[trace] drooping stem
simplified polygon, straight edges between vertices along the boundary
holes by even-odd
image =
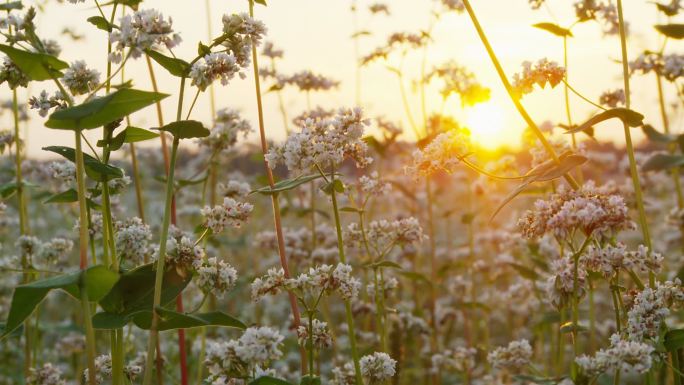
[[[553,148],[542,132],[521,103],[519,99],[515,94],[512,86],[509,81],[480,24],[471,5],[469,0],[462,0],[464,5],[479,36],[505,88],[516,108],[528,126],[537,137],[552,159],[557,162],[559,161],[558,157]],[[579,185],[567,172],[564,177],[570,186],[574,189],[578,189]]]
[[[650,253],[653,251],[649,228],[646,216],[641,185],[637,169],[633,144],[629,125],[625,122],[623,122],[626,145],[630,166],[630,172],[633,184],[639,219],[643,240]],[[617,0],[622,61],[623,74],[625,98],[625,106],[628,110],[631,106],[630,87],[626,35],[624,19],[624,14],[622,4],[622,0]],[[655,287],[655,276],[653,272],[649,270],[649,286]]]

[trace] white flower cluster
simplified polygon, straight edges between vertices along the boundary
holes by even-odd
[[[604,25],[604,34],[609,35],[615,35],[619,33],[619,20],[616,6],[609,0],[602,1],[592,0],[579,0],[574,3],[575,14],[580,22],[592,20],[598,20]],[[626,25],[624,29],[628,29]]]
[[[255,279],[250,287],[253,301],[260,301],[265,295],[274,295],[284,290],[292,290],[304,295],[308,294],[315,297],[323,293],[327,294],[336,293],[345,300],[354,300],[358,295],[361,284],[359,280],[351,276],[352,269],[350,265],[340,263],[336,266],[328,265],[320,265],[309,269],[308,272],[301,274],[294,278],[286,279],[282,269],[270,268],[265,276]]]
[[[320,349],[327,348],[332,346],[332,336],[328,328],[327,323],[314,318],[312,321],[312,326],[313,332],[311,333],[314,347]],[[310,335],[309,333],[307,320],[302,320],[302,325],[298,326],[297,332],[298,342],[302,347],[306,347],[309,342]]]
[[[657,337],[662,322],[670,313],[670,307],[678,304],[684,301],[684,291],[680,282],[677,278],[674,282],[668,281],[662,283],[658,282],[655,288],[646,287],[640,292],[634,298],[632,307],[628,310],[628,317],[626,331],[629,340],[636,341],[641,341],[645,339]]]
[[[22,71],[6,56],[3,60],[3,64],[0,68],[0,84],[7,82],[10,89],[15,89],[18,87],[27,87],[30,79],[26,74]]]
[[[546,292],[546,298],[550,303],[558,308],[562,307],[567,303],[574,293],[574,262],[571,254],[556,260],[551,263],[551,268],[552,274],[547,280],[545,288]],[[579,297],[583,297],[585,290],[587,273],[585,269],[578,267],[577,288],[577,293]]]
[[[88,68],[84,60],[79,60],[72,63],[70,67],[64,71],[63,81],[65,85],[73,95],[79,95],[88,93],[99,84],[100,73],[96,70]]]
[[[332,371],[333,378],[331,380],[332,385],[356,385],[355,371],[352,363],[346,363],[342,366],[333,368]]]
[[[389,36],[385,45],[377,48],[368,55],[361,59],[361,65],[366,65],[380,59],[385,59],[396,49],[417,49],[422,47],[430,41],[430,35],[424,32],[419,33],[399,32],[395,32]]]
[[[132,15],[126,15],[121,18],[119,28],[112,31],[109,38],[115,50],[110,55],[110,60],[115,63],[121,62],[124,49],[129,48],[131,57],[136,58],[140,57],[145,50],[150,49],[156,49],[162,46],[170,49],[179,44],[181,40],[180,35],[174,33],[172,26],[172,19],[165,20],[163,15],[158,11],[154,9],[138,10]]]
[[[86,344],[85,337],[83,334],[75,332],[70,332],[60,339],[55,346],[56,351],[58,351],[62,354],[67,355],[84,352],[86,348]]]
[[[242,135],[244,139],[252,130],[249,121],[241,117],[238,110],[229,108],[224,108],[217,111],[215,120],[215,124],[210,133],[210,135],[199,140],[200,145],[207,146],[215,152],[231,149],[237,142],[239,136]]]
[[[191,79],[191,85],[197,86],[199,90],[203,91],[211,85],[214,80],[220,80],[222,85],[228,85],[229,82],[241,69],[233,55],[223,52],[214,52],[206,55],[192,65],[189,75]]]
[[[305,92],[318,91],[326,91],[335,88],[339,85],[339,82],[328,78],[323,75],[316,74],[308,70],[304,70],[296,73],[288,77],[280,76],[278,78],[278,85],[281,87],[288,85],[294,85],[301,91]]]
[[[364,175],[359,178],[359,183],[362,192],[371,195],[381,196],[386,195],[390,193],[392,189],[392,185],[388,182],[381,180],[377,171],[372,171],[368,176]]]
[[[512,84],[515,93],[519,97],[532,92],[536,83],[540,88],[544,88],[548,83],[552,88],[559,84],[564,78],[566,74],[566,70],[555,62],[543,58],[533,65],[533,63],[528,61],[523,62],[523,72],[514,74]]]
[[[463,0],[441,0],[442,5],[448,10],[451,11],[455,11],[459,13],[463,12],[465,9],[465,7],[462,1]]]
[[[231,180],[226,183],[218,183],[217,188],[220,194],[225,197],[236,198],[243,198],[250,194],[251,188],[249,183],[236,180]]]
[[[250,62],[252,45],[257,46],[260,44],[262,37],[266,34],[267,30],[264,23],[251,17],[246,13],[242,13],[230,15],[226,14],[222,17],[223,28],[223,32],[226,39],[222,44],[230,51],[235,58],[238,66],[245,68],[249,66]]]
[[[436,373],[442,370],[454,370],[458,372],[464,372],[472,369],[475,365],[475,358],[478,351],[474,348],[469,348],[460,346],[453,349],[448,349],[440,353],[432,355],[431,360],[431,372]]]
[[[374,352],[373,354],[364,356],[360,359],[361,372],[368,385],[378,384],[394,376],[396,372],[395,368],[397,362],[386,353],[382,352]]]
[[[332,119],[324,119],[319,121],[307,120],[300,132],[291,134],[283,145],[271,147],[265,157],[270,168],[275,168],[278,163],[284,163],[291,173],[302,174],[317,165],[322,168],[339,165],[345,158],[350,158],[356,161],[357,167],[366,167],[373,159],[366,156],[367,145],[363,140],[364,128],[369,125],[369,121],[363,118],[361,108],[340,109]]]
[[[127,260],[135,265],[139,264],[143,261],[145,256],[150,250],[148,242],[152,239],[152,234],[149,225],[145,224],[139,217],[132,217],[123,222],[117,222],[115,225],[116,230],[115,237],[116,250],[120,253],[121,258]]]
[[[59,109],[66,108],[67,104],[61,92],[56,90],[55,95],[51,96],[46,92],[48,91],[42,90],[39,97],[33,96],[29,99],[28,104],[31,109],[37,109],[40,116],[45,117],[49,113],[50,109],[54,108]]]
[[[470,147],[470,140],[468,131],[459,129],[455,129],[440,134],[433,139],[428,145],[423,148],[413,152],[412,164],[406,168],[407,172],[415,176],[428,176],[438,171],[454,172],[455,167],[460,163],[462,157],[468,154]]]
[[[110,353],[105,355],[101,355],[95,358],[95,380],[96,384],[102,384],[106,379],[111,378],[112,374],[112,362]],[[89,376],[89,369],[86,368],[83,373],[84,382],[88,382]]]
[[[38,368],[31,368],[29,375],[26,379],[27,385],[65,385],[66,381],[62,377],[62,371],[56,366],[50,363],[45,363],[42,367]]]
[[[283,49],[278,49],[274,46],[273,42],[267,41],[266,41],[263,46],[262,51],[262,55],[263,55],[271,59],[273,59],[282,58],[284,53]]]
[[[502,346],[489,353],[487,357],[488,362],[496,369],[505,369],[517,371],[530,364],[530,360],[533,353],[532,349],[528,341],[524,339],[513,341],[505,347]]]
[[[643,74],[654,72],[659,74],[669,81],[673,82],[684,76],[684,55],[680,54],[670,54],[664,55],[652,52],[646,52],[642,54],[635,60],[629,63],[631,71]]]
[[[586,270],[600,273],[607,279],[622,270],[644,272],[652,271],[658,273],[662,265],[664,258],[661,254],[649,251],[647,247],[643,245],[639,245],[637,251],[627,251],[624,244],[620,243],[615,246],[610,245],[600,248],[591,246],[580,258],[580,262]]]
[[[55,161],[50,163],[48,167],[53,177],[60,180],[64,184],[70,183],[75,180],[76,176],[76,167],[73,162],[68,161],[64,160],[65,161]]]
[[[54,238],[49,241],[42,243],[38,257],[40,260],[49,265],[55,264],[64,263],[66,258],[73,248],[74,244],[72,240],[63,238]]]
[[[418,220],[413,217],[410,217],[391,221],[385,220],[378,220],[370,222],[366,231],[366,240],[373,249],[379,253],[389,250],[392,246],[397,245],[402,246],[419,243],[427,238]],[[348,227],[345,233],[345,241],[348,246],[353,247],[357,249],[363,247],[364,237],[360,227],[357,223],[351,223]]]
[[[383,279],[379,286],[382,288],[382,293],[386,293],[393,290],[397,289],[399,283],[397,279],[393,277]],[[366,291],[369,297],[375,299],[376,294],[375,285],[374,283],[369,283],[366,287]]]
[[[592,377],[600,374],[608,370],[624,371],[627,372],[635,371],[639,373],[646,373],[651,367],[653,362],[652,353],[656,350],[652,346],[640,342],[624,340],[617,334],[613,334],[610,339],[611,344],[609,348],[600,350],[592,357],[585,355],[576,358],[575,361],[585,374]]]
[[[248,218],[254,206],[249,203],[239,202],[229,197],[224,197],[223,204],[212,207],[206,206],[200,211],[204,218],[204,226],[210,229],[215,234],[220,233],[226,226],[236,227],[240,227]]]
[[[613,108],[618,107],[618,105],[625,105],[626,99],[625,94],[623,89],[617,89],[615,90],[607,91],[601,94],[599,100],[599,104]]]
[[[180,237],[170,237],[167,242],[166,263],[182,269],[189,269],[195,266],[198,262],[202,260],[205,254],[203,248],[197,245],[186,236],[180,235]]]
[[[528,210],[518,222],[518,228],[525,237],[531,239],[539,238],[545,234],[552,234],[563,238],[577,230],[582,231],[585,235],[611,233],[626,229],[630,229],[635,226],[629,217],[628,209],[623,198],[606,188],[596,187],[592,182],[588,182],[578,190],[562,189],[557,193],[550,196],[548,200],[536,200],[533,210]]]
[[[196,260],[194,266],[198,274],[197,283],[198,287],[205,293],[212,293],[219,298],[234,288],[238,278],[236,269],[227,263],[214,257],[203,260]]]
[[[278,331],[268,327],[249,327],[239,339],[225,342],[215,342],[207,344],[205,364],[209,372],[208,383],[219,385],[235,384],[230,380],[252,375],[252,370],[269,363],[273,360],[279,359],[282,355],[280,348],[284,338]]]
[[[331,263],[338,260],[338,247],[335,229],[328,225],[323,223],[316,226],[315,233],[315,248],[313,248],[314,244],[310,227],[301,227],[297,229],[284,228],[283,232],[286,254],[288,259],[296,263],[306,263],[310,264]],[[259,247],[278,251],[277,238],[275,232],[271,231],[265,231],[256,234],[254,244]]]

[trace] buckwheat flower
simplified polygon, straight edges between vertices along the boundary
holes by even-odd
[[[125,187],[131,184],[131,179],[128,175],[123,175],[123,177],[117,178],[112,179],[107,182],[111,195],[115,195],[119,194],[123,191]]]
[[[684,76],[684,55],[680,54],[669,54],[663,56],[663,63],[662,74],[667,81],[673,82],[678,79]]]
[[[332,336],[328,328],[327,323],[314,318],[312,321],[313,337],[313,346],[318,349],[328,348],[328,347],[332,346]],[[302,347],[306,347],[309,342],[308,320],[302,320],[302,325],[298,326],[297,332],[298,342]]]
[[[95,358],[95,378],[96,384],[102,384],[106,379],[111,378],[112,372],[112,362],[110,353],[105,355],[101,355]],[[84,369],[83,375],[84,381],[88,382],[87,381],[89,377],[89,369]]]
[[[361,372],[368,385],[381,383],[395,375],[396,360],[392,359],[387,353],[379,352],[372,353],[374,354],[363,356],[360,360]]]
[[[70,67],[64,71],[64,76],[62,79],[64,84],[74,96],[88,93],[99,84],[100,73],[97,70],[89,69],[83,59],[72,63]]]
[[[322,75],[316,74],[310,71],[306,70],[305,71],[301,71],[294,74],[289,77],[283,78],[279,81],[284,85],[294,85],[301,91],[305,92],[318,91],[324,91],[329,90],[338,86],[339,82],[328,78]]]
[[[526,366],[530,364],[533,352],[531,347],[528,341],[524,339],[512,341],[505,347],[502,346],[497,348],[486,356],[488,361],[495,369],[504,369],[518,371]]]
[[[470,145],[469,133],[464,130],[450,130],[450,131],[442,133],[437,136],[426,146],[422,149],[414,151],[412,155],[412,164],[406,168],[407,172],[415,176],[428,176],[438,171],[453,172],[456,167],[460,162],[462,157],[468,153]]]
[[[152,234],[149,225],[145,224],[139,217],[132,217],[123,222],[116,222],[115,227],[115,243],[117,251],[120,253],[120,258],[128,261],[136,265],[142,262],[145,256],[150,251],[149,242],[152,238]]]
[[[546,292],[546,299],[553,305],[558,308],[563,307],[571,299],[575,292],[574,267],[574,262],[571,255],[569,255],[551,262],[551,270],[552,274],[547,280],[545,288]],[[578,268],[577,287],[577,293],[579,297],[583,296],[586,290],[586,284],[587,272],[582,268]]]
[[[360,281],[351,276],[352,269],[350,265],[339,263],[334,267],[331,265],[321,265],[310,268],[308,271],[286,281],[287,287],[304,294],[309,293],[315,298],[322,293],[330,294],[335,292],[345,300],[350,300],[355,299],[358,295],[361,284]]]
[[[649,371],[653,363],[652,353],[656,350],[653,346],[641,342],[622,340],[618,334],[614,334],[610,338],[611,344],[608,349],[601,349],[592,357],[585,355],[578,357],[575,361],[585,374],[593,377],[609,370],[616,371],[645,373]]]
[[[681,286],[681,282],[677,279],[673,282],[669,281],[663,283],[657,282],[655,289],[646,287],[634,297],[632,306],[628,312],[628,319],[626,329],[628,339],[634,341],[642,341],[645,339],[653,339],[657,337],[663,320],[670,314],[670,307],[678,304],[684,301],[684,290]]]
[[[232,180],[227,183],[219,183],[217,186],[219,193],[225,197],[236,198],[243,198],[250,194],[251,188],[249,183],[235,180]]]
[[[472,72],[453,61],[449,61],[435,68],[427,74],[425,79],[429,82],[433,79],[440,79],[443,84],[439,94],[445,99],[454,94],[459,95],[462,106],[472,106],[478,103],[488,100],[490,97],[490,90],[479,83]]]
[[[462,1],[463,0],[440,0],[445,9],[449,11],[454,11],[460,13],[464,11],[465,7]]]
[[[199,140],[199,144],[211,148],[214,152],[227,150],[235,146],[241,134],[244,139],[252,130],[249,121],[243,118],[237,109],[224,108],[217,111],[214,126],[210,131],[210,135]]]
[[[62,354],[66,355],[84,352],[86,347],[85,337],[82,333],[70,332],[59,340],[55,346],[56,351],[58,351]]]
[[[629,63],[631,72],[637,72],[643,74],[647,74],[651,72],[655,72],[663,77],[668,81],[673,82],[684,76],[684,69],[681,67],[684,66],[684,55],[678,54],[672,54],[664,55],[657,53],[647,51],[642,54],[633,61]]]
[[[253,208],[252,204],[240,202],[228,197],[225,197],[222,205],[212,207],[206,206],[201,210],[201,213],[205,219],[204,222],[204,226],[210,229],[215,234],[220,233],[225,227],[230,226],[236,228],[240,227],[248,218]]]
[[[54,95],[50,96],[47,91],[43,90],[39,97],[32,96],[28,102],[30,109],[38,109],[40,117],[45,117],[49,113],[50,109],[55,108],[58,110],[64,108],[68,106],[66,101],[60,91],[56,91]]]
[[[303,111],[302,113],[296,116],[292,119],[292,123],[298,127],[302,127],[306,125],[309,120],[315,123],[322,122],[328,119],[332,119],[335,115],[337,111],[334,109],[327,109],[317,106],[315,108]]]
[[[363,140],[364,128],[369,125],[369,121],[363,117],[360,107],[352,109],[340,109],[333,118],[317,121],[307,120],[301,131],[291,134],[281,146],[272,146],[266,156],[269,167],[274,168],[281,162],[293,173],[298,174],[306,172],[317,165],[321,167],[336,166],[347,158],[353,159],[358,167],[365,167],[373,160],[366,155],[368,149],[367,145]]]
[[[230,51],[235,58],[238,66],[245,68],[249,66],[251,59],[251,53],[252,45],[258,46],[265,35],[267,30],[264,23],[251,17],[246,13],[242,13],[230,15],[225,14],[222,19],[224,35],[227,37],[222,44]]]
[[[138,352],[133,360],[129,361],[124,367],[124,373],[128,379],[132,382],[143,372],[146,361],[146,356],[147,356],[146,352]]]
[[[367,194],[373,195],[380,196],[386,195],[390,193],[392,189],[392,185],[388,182],[383,181],[381,180],[377,171],[372,171],[368,176],[364,175],[359,178],[359,183],[361,187],[361,191]]]
[[[355,385],[356,383],[355,371],[352,363],[346,363],[342,366],[333,368],[332,371],[333,378],[331,380],[331,385]]]
[[[357,297],[361,284],[359,280],[352,277],[351,274],[352,270],[351,265],[339,263],[335,268],[332,275],[332,287],[344,300],[352,300]]]
[[[91,215],[88,227],[89,236],[90,235],[94,237],[102,234],[103,226],[103,219],[102,214],[93,212]],[[79,232],[80,225],[80,221],[81,220],[77,219],[74,228],[74,232]]]
[[[158,11],[154,9],[138,10],[132,15],[126,15],[121,18],[119,29],[116,29],[111,32],[109,38],[113,46],[114,50],[110,56],[112,62],[119,63],[122,59],[122,54],[127,47],[130,51],[130,55],[134,58],[139,58],[146,49],[157,49],[163,46],[170,49],[179,44],[181,40],[180,35],[174,33],[172,26],[172,19],[165,20],[164,16]]]
[[[274,268],[268,270],[266,275],[255,279],[251,285],[251,297],[253,301],[257,302],[267,295],[275,295],[284,290],[285,289],[286,281],[283,268]]]
[[[464,372],[469,370],[475,367],[475,357],[478,351],[474,348],[469,348],[460,346],[453,349],[449,349],[431,356],[431,366],[430,371],[436,373],[442,370]]]
[[[34,256],[38,254],[42,248],[43,244],[37,237],[33,236],[25,235],[21,235],[16,239],[15,243],[15,247],[19,250],[22,255],[30,256]]]
[[[393,277],[389,277],[391,278],[386,278],[382,281],[381,285],[383,293],[386,293],[390,291],[395,290],[398,286],[398,280]],[[366,291],[369,297],[374,299],[376,294],[375,287],[375,283],[370,283],[366,285]]]
[[[399,311],[397,315],[399,325],[400,325],[403,330],[409,333],[414,333],[420,335],[428,335],[431,330],[427,322],[422,318],[415,315],[408,311]]]
[[[523,62],[523,72],[514,74],[512,84],[515,94],[520,98],[524,95],[532,92],[536,83],[542,89],[548,84],[553,88],[561,82],[565,78],[566,70],[555,62],[543,58],[533,65],[533,63],[528,61]]]
[[[194,266],[204,258],[204,249],[190,240],[190,238],[181,235],[180,238],[172,237],[167,240],[167,249],[166,262],[182,270],[186,270]],[[157,249],[155,253],[159,253]]]
[[[53,177],[60,180],[63,184],[68,184],[75,180],[76,168],[73,162],[68,161],[59,161],[51,162],[48,167]]]
[[[211,85],[214,80],[220,80],[222,85],[227,85],[232,78],[241,70],[237,63],[235,57],[224,52],[217,52],[205,55],[202,59],[194,63],[190,71],[191,85],[197,86],[199,90],[203,91]]]
[[[386,15],[390,15],[389,7],[386,4],[382,3],[375,3],[368,6],[369,11],[373,14],[376,14],[383,13]]]
[[[44,49],[46,53],[53,56],[58,57],[61,52],[61,47],[57,41],[53,39],[46,39],[41,41]]]
[[[606,278],[612,277],[622,269],[626,271],[648,272],[649,271],[658,272],[662,266],[663,258],[659,253],[650,252],[644,245],[640,245],[636,251],[627,251],[624,244],[619,243],[615,246],[610,245],[600,248],[592,246],[587,249],[586,253],[580,257],[580,262],[587,270],[601,273]]]
[[[602,93],[599,99],[599,104],[613,108],[619,105],[625,106],[625,94],[623,89],[616,89],[618,90],[607,91]]]
[[[621,196],[613,194],[609,189],[600,188],[589,182],[577,190],[563,189],[546,200],[538,200],[535,204],[533,210],[528,210],[518,222],[518,228],[525,237],[531,239],[538,238],[548,233],[563,237],[576,230],[582,231],[586,235],[593,234],[608,234],[627,229],[631,229],[634,225],[629,216],[628,210],[624,200]]]
[[[233,289],[237,281],[237,271],[229,264],[214,257],[203,260],[195,260],[195,268],[198,274],[197,285],[204,293],[212,293],[221,299],[225,293]]]
[[[64,261],[73,248],[73,240],[62,238],[52,238],[50,241],[43,243],[38,254],[38,259],[39,259],[46,264],[53,265],[64,262]]]
[[[51,363],[45,363],[42,367],[38,368],[31,368],[29,374],[26,380],[27,385],[66,385],[66,381],[62,377],[62,371],[56,366]]]
[[[0,84],[7,82],[9,88],[13,90],[19,87],[27,87],[30,80],[28,76],[21,71],[8,57],[4,57],[3,64],[0,68]]]
[[[282,49],[276,49],[273,43],[274,42],[266,41],[262,49],[262,55],[263,55],[271,59],[273,59],[282,58],[284,53]]]
[[[282,356],[281,346],[284,338],[277,330],[267,327],[249,327],[238,340],[238,344],[235,348],[236,355],[243,361],[255,365],[262,365],[271,361],[278,359]]]

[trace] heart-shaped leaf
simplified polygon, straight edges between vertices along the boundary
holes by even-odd
[[[159,128],[159,130],[164,131],[171,133],[175,137],[179,139],[183,139],[198,138],[205,137],[210,135],[210,131],[206,128],[205,128],[201,122],[193,120],[184,120],[171,123]]]
[[[98,28],[98,29],[110,32],[113,30],[113,26],[109,22],[107,19],[101,16],[93,16],[86,19],[91,24]]]
[[[187,77],[191,67],[189,63],[181,59],[170,57],[153,50],[147,50],[146,52],[148,56],[168,71],[171,75],[179,77]]]
[[[4,52],[19,69],[32,80],[39,81],[48,80],[54,78],[59,78],[63,76],[62,70],[68,68],[68,64],[51,55],[40,53],[27,51],[15,48],[11,46],[0,44],[0,51]]]
[[[312,181],[322,177],[320,174],[311,174],[309,175],[304,175],[298,176],[294,178],[283,180],[275,183],[272,189],[268,186],[260,188],[251,192],[250,194],[254,193],[258,193],[262,194],[269,195],[286,191],[291,190],[301,185]]]
[[[115,151],[121,148],[124,143],[133,143],[153,139],[159,137],[159,134],[154,132],[137,127],[132,126],[128,126],[122,131],[109,141],[109,148],[111,151]],[[106,142],[100,139],[97,143],[97,147],[103,147]]]
[[[195,314],[181,313],[160,307],[156,309],[159,316],[158,331],[181,329],[186,329],[207,326],[214,326],[229,327],[241,329],[245,329],[246,325],[239,320],[223,312],[217,311]],[[136,314],[133,318],[133,322],[142,329],[149,330],[151,325],[152,316],[152,312],[143,312]]]
[[[96,181],[107,181],[123,177],[123,169],[104,163],[89,155],[84,153],[84,162],[86,174],[92,179]],[[75,150],[72,148],[61,146],[49,146],[42,149],[56,153],[73,162],[75,162]]]
[[[541,29],[549,32],[558,36],[565,37],[572,37],[573,35],[569,29],[563,28],[553,23],[544,22],[542,23],[538,23],[533,25],[533,27]]]
[[[565,134],[575,133],[586,130],[595,125],[608,119],[617,118],[621,120],[630,127],[638,127],[643,125],[644,116],[636,111],[624,108],[612,108],[614,109],[607,110],[594,116],[586,121],[582,124],[566,131]]]
[[[674,39],[684,39],[684,24],[666,24],[664,25],[656,25],[655,27],[659,32],[668,37]]]

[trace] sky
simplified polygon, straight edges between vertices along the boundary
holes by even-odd
[[[353,106],[355,102],[355,56],[352,35],[356,30],[366,30],[372,33],[359,39],[360,54],[365,55],[384,42],[390,33],[401,31],[416,32],[427,28],[431,21],[431,12],[439,8],[437,0],[384,0],[391,10],[391,16],[369,14],[367,6],[377,1],[357,0],[358,20],[355,28],[349,0],[270,0],[268,7],[256,6],[256,17],[265,22],[268,28],[267,39],[285,51],[284,58],[277,64],[280,72],[289,73],[307,69],[339,81],[341,86],[333,92],[311,94],[311,104],[330,108]],[[486,107],[465,110],[457,100],[451,99],[443,112],[469,124],[477,140],[494,145],[505,144],[515,147],[525,125],[508,98],[467,14],[450,13],[439,20],[433,31],[433,41],[427,52],[427,69],[451,59],[470,69],[480,82],[492,90],[492,96]],[[521,69],[521,62],[546,58],[563,63],[563,39],[530,26],[540,22],[553,22],[565,27],[574,21],[572,2],[565,0],[548,0],[546,6],[536,11],[531,10],[526,0],[471,0],[472,5],[509,78]],[[574,37],[569,40],[569,82],[576,89],[595,101],[603,91],[622,87],[619,38],[615,36],[604,37],[599,23],[591,22],[578,25],[573,29]],[[106,34],[84,20],[99,13],[90,1],[75,5],[49,1],[37,18],[39,36],[60,40],[63,50],[60,58],[66,61],[84,60],[104,74],[106,66]],[[198,41],[208,42],[209,28],[218,37],[222,14],[247,11],[247,0],[191,0],[145,0],[141,8],[156,8],[173,19],[174,30],[180,32],[183,42],[173,52],[189,61],[195,56]],[[398,64],[390,58],[388,63],[377,62],[361,70],[361,104],[369,117],[381,116],[403,123],[408,140],[412,138],[402,104],[397,77],[384,66]],[[629,55],[633,60],[643,49],[658,49],[661,42],[652,25],[667,22],[657,13],[653,4],[644,0],[625,0],[625,14],[630,26]],[[227,86],[215,86],[217,108],[227,107],[236,108],[257,128],[257,115],[252,73],[245,80],[235,79]],[[562,87],[538,90],[523,99],[523,103],[536,121],[566,122]],[[40,149],[47,145],[72,145],[73,137],[69,132],[46,129],[36,111],[31,111],[32,120],[24,127],[30,157],[50,156]],[[645,114],[648,121],[660,128],[655,80],[654,76],[634,76],[632,84],[633,109]],[[265,93],[264,100],[266,130],[269,139],[282,140],[285,134],[275,94]],[[408,56],[404,64],[407,74],[406,86],[413,115],[421,121],[420,100],[411,80],[419,75],[421,56],[420,52]],[[164,101],[165,121],[174,118],[179,82],[158,66],[156,70],[161,91],[174,94]],[[142,58],[125,64],[125,76],[133,80],[135,88],[152,90],[146,65]],[[307,104],[305,96],[287,88],[283,93],[288,114],[293,117],[303,111]],[[612,122],[598,126],[597,139],[623,143],[623,132],[619,124]],[[191,118],[210,124],[211,118],[208,92],[200,95]],[[589,118],[597,109],[571,95],[571,108],[576,122]],[[158,127],[154,108],[150,107],[133,115],[133,125],[145,128]],[[19,90],[20,102],[42,90],[55,91],[52,83],[33,83],[28,90]],[[428,88],[427,106],[429,111],[440,111],[442,103],[437,87]],[[85,37],[75,43],[60,33],[66,26]],[[676,131],[683,121],[681,109],[671,114],[671,127]],[[666,83],[665,90],[667,103],[676,101],[675,87]],[[667,52],[682,52],[683,42],[668,42]],[[0,89],[0,100],[11,96],[4,84]],[[11,127],[10,117],[5,114],[0,119],[4,127]],[[87,135],[95,141],[101,133],[94,130]],[[194,92],[189,92],[186,101],[188,107]],[[211,24],[207,26],[207,3]],[[247,140],[256,141],[256,133]]]

